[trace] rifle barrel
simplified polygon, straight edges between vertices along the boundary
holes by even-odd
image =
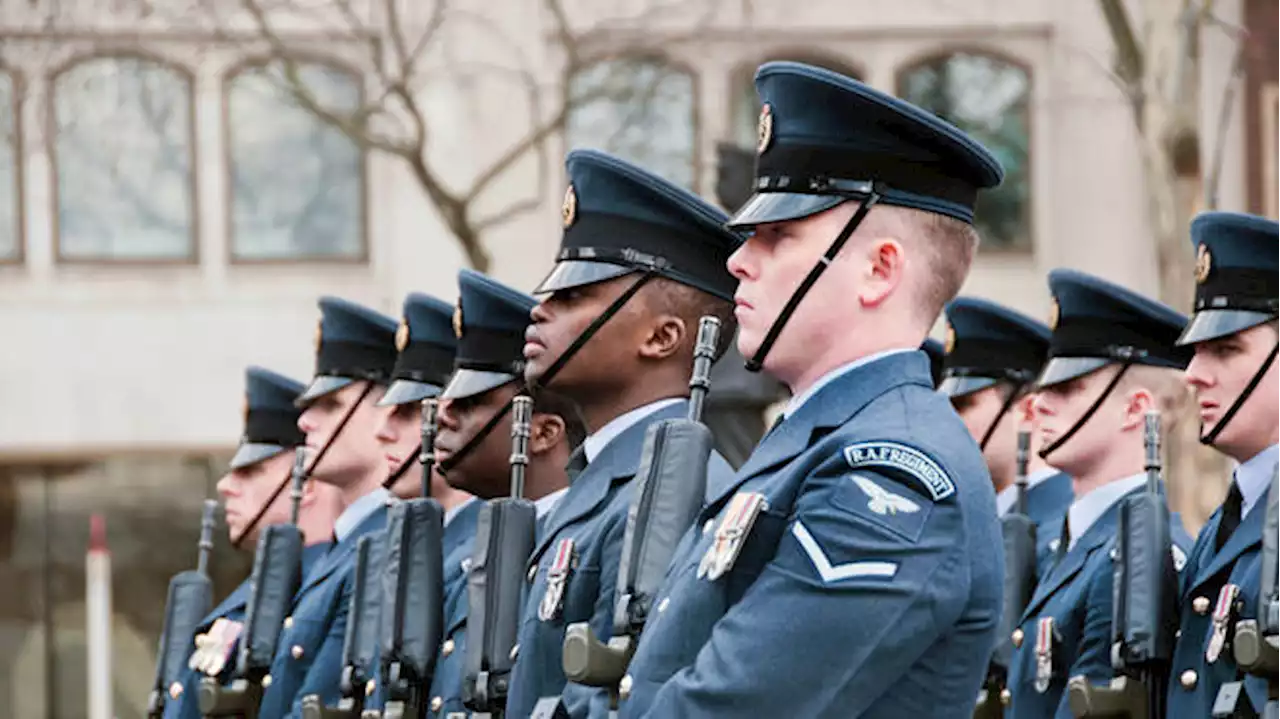
[[[215,515],[218,505],[217,501],[212,499],[205,499],[203,506],[201,532],[198,549],[197,573],[208,576],[208,563],[213,547],[213,536],[215,525]]]
[[[1161,472],[1161,433],[1160,414],[1154,410],[1148,410],[1144,417],[1144,431],[1145,469],[1147,476],[1147,491],[1158,494]]]
[[[711,368],[719,336],[720,322],[716,317],[708,315],[701,318],[694,353],[694,365],[689,384],[690,388],[690,404],[688,418],[693,421],[701,421],[706,396],[709,391]]]
[[[306,477],[306,469],[308,454],[306,446],[299,446],[296,450],[294,463],[291,476],[292,482],[290,516],[290,524],[297,525],[299,516],[299,512],[303,491],[303,487]]]
[[[1028,470],[1030,447],[1030,430],[1024,428],[1019,430],[1017,437],[1016,460],[1016,485],[1017,491],[1014,512],[1025,515],[1027,510],[1028,476]]]
[[[528,451],[528,442],[531,435],[533,400],[529,395],[520,395],[513,399],[512,439],[512,452],[510,456],[511,488],[511,497],[518,499],[524,497],[525,475],[529,460]]]
[[[419,455],[419,461],[422,466],[422,487],[423,497],[431,497],[431,477],[434,467],[434,442],[438,427],[438,403],[436,399],[430,398],[422,400],[421,445]]]

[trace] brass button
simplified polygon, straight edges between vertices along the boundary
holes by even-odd
[[[1011,699],[1012,695],[1010,690],[1007,688],[1001,690],[999,698],[1002,705],[1005,706],[1009,706],[1011,703]]]
[[[714,527],[714,519],[708,519],[704,524],[701,532],[705,535],[711,532]]]
[[[1018,628],[1011,633],[1011,640],[1014,648],[1020,648],[1024,640],[1025,636],[1024,629]]]
[[[665,612],[670,603],[670,598],[665,596],[660,602],[656,610],[660,613]]]
[[[283,621],[283,627],[285,630],[289,630],[293,627],[294,623],[292,616],[287,616]]]
[[[303,648],[299,645],[292,645],[290,652],[292,657],[296,660],[301,659],[304,653]]]
[[[1193,599],[1192,607],[1196,614],[1205,615],[1209,610],[1211,602],[1208,597],[1201,596]]]
[[[1180,675],[1180,682],[1183,688],[1189,690],[1193,689],[1197,685],[1198,677],[1196,671],[1188,669]]]
[[[520,647],[518,643],[512,647],[510,652],[509,657],[511,661],[516,661],[517,659]]]
[[[619,684],[619,694],[620,698],[624,699],[628,698],[632,690],[633,684],[633,679],[631,675],[627,673],[621,680]]]
[[[272,677],[269,673],[262,678],[261,682],[261,686],[265,689],[270,687],[272,683]]]
[[[175,700],[182,696],[184,690],[183,686],[180,682],[174,681],[169,687],[168,693],[171,698]]]
[[[456,645],[454,640],[448,639],[443,643],[441,648],[443,656],[448,657],[454,650]]]
[[[527,574],[527,580],[529,583],[533,583],[536,577],[537,571],[537,565],[533,565],[529,570]]]
[[[431,699],[430,704],[430,710],[433,712],[439,712],[443,706],[443,700],[441,696],[436,696]]]
[[[376,689],[376,680],[371,679],[366,682],[365,691],[366,696],[371,696],[375,693]]]

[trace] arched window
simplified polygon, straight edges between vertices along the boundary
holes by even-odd
[[[1000,188],[980,194],[975,211],[976,225],[986,246],[1005,249],[1031,248],[1029,141],[1030,76],[1026,69],[995,56],[971,52],[957,52],[920,61],[900,72],[898,92],[901,97],[942,117],[974,137],[994,153],[1005,169],[1005,178]]]
[[[22,234],[20,204],[20,149],[18,106],[18,90],[15,78],[10,74],[0,70],[0,263],[17,260],[22,254]]]
[[[233,260],[359,260],[365,257],[364,155],[359,145],[337,128],[296,102],[282,66],[274,62],[249,65],[235,72],[227,81],[227,132],[230,161],[230,247]],[[297,75],[303,91],[338,117],[357,111],[362,101],[359,76],[329,64],[299,62]]]
[[[195,180],[193,170],[192,86],[190,75],[161,62],[139,57],[94,57],[77,62],[54,77],[52,98],[54,171],[56,175],[57,245],[59,259],[78,261],[170,261],[195,258]]]
[[[758,139],[757,134],[757,126],[761,103],[754,84],[754,75],[758,65],[768,61],[776,61],[783,60],[800,62],[830,70],[855,79],[862,79],[862,74],[846,62],[828,57],[802,53],[776,53],[768,56],[755,65],[741,68],[736,75],[731,123],[734,144],[741,148],[750,149],[754,155]]]
[[[657,58],[622,58],[598,62],[576,73],[569,82],[569,100],[571,107],[566,126],[566,143],[569,149],[588,147],[612,153],[684,187],[692,189],[695,181],[696,134],[694,78],[688,71]]]

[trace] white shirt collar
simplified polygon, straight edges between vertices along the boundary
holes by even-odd
[[[394,496],[388,489],[379,487],[351,503],[336,520],[334,526],[334,534],[339,542],[343,541],[367,518],[379,508],[385,506]]]
[[[1012,510],[1017,498],[1017,483],[1015,482],[996,494],[998,516],[1002,517]],[[1028,492],[1049,478],[1058,474],[1058,470],[1048,467],[1043,467],[1028,475],[1027,480],[1027,486]]]
[[[566,492],[568,491],[568,486],[547,494],[534,502],[537,519],[541,519],[552,511]]]
[[[1240,465],[1235,471],[1235,480],[1240,490],[1243,500],[1241,512],[1242,519],[1257,504],[1270,483],[1272,473],[1280,456],[1280,445],[1272,445]]]
[[[792,397],[782,412],[783,417],[789,417],[820,390],[841,376],[860,367],[880,359],[897,353],[915,351],[915,348],[899,348],[881,351],[855,360],[830,371],[822,376],[806,390],[800,394]]]
[[[1113,505],[1130,492],[1144,485],[1146,478],[1145,472],[1141,472],[1106,484],[1092,490],[1072,503],[1068,510],[1068,518],[1070,533],[1069,549],[1075,545],[1080,537]]]
[[[681,401],[685,398],[676,397],[663,399],[635,408],[612,419],[597,431],[587,436],[583,443],[585,456],[588,463],[592,462],[611,441],[628,429],[650,414]]]
[[[443,526],[447,527],[454,518],[465,508],[476,499],[474,496],[469,496],[453,507],[446,511],[443,521]]]

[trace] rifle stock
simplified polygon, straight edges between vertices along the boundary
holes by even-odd
[[[562,660],[566,678],[579,684],[608,688],[614,708],[626,692],[621,684],[678,544],[696,519],[704,502],[707,468],[712,449],[712,435],[701,419],[720,328],[718,319],[710,316],[701,318],[690,382],[691,391],[689,417],[657,422],[648,428],[636,477],[636,494],[629,509],[616,588],[612,635],[607,644],[600,640],[587,622],[569,625],[563,645]]]
[[[303,484],[306,478],[307,447],[299,447],[296,451],[292,479],[291,523],[268,526],[260,536],[251,576],[252,592],[248,603],[235,671],[231,683],[225,686],[212,676],[200,680],[199,707],[205,717],[240,717],[256,719],[263,692],[269,684],[269,673],[284,620],[290,610],[293,598],[301,582],[302,534],[296,525]]]
[[[504,714],[510,674],[516,659],[515,652],[523,606],[522,601],[526,566],[533,551],[536,531],[536,509],[532,501],[522,498],[532,414],[532,398],[518,395],[513,402],[511,472],[512,497],[490,500],[479,512],[476,538],[468,580],[468,625],[472,634],[467,641],[463,693],[464,704],[472,710],[500,716]]]
[[[148,703],[147,717],[157,718],[163,716],[166,697],[178,698],[182,690],[179,678],[186,661],[195,648],[194,637],[197,629],[212,607],[212,584],[207,572],[209,556],[213,546],[213,535],[217,502],[209,498],[203,505],[198,553],[197,569],[180,572],[172,578],[168,590],[164,623],[159,646],[155,679]]]

